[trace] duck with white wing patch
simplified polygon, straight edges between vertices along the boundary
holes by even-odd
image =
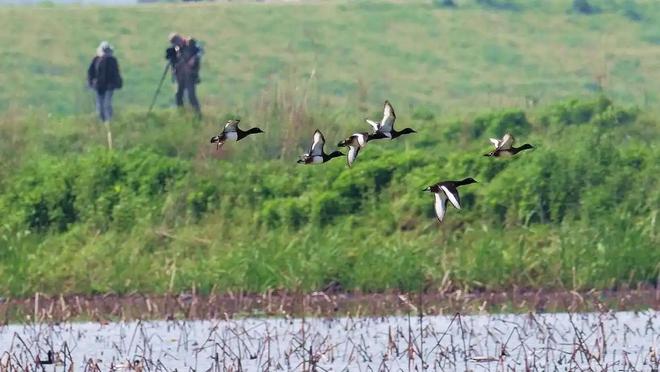
[[[348,147],[347,159],[347,163],[350,168],[356,159],[361,149],[365,147],[370,140],[375,138],[367,132],[361,132],[354,134],[342,141],[337,144],[337,146],[342,147]]]
[[[238,126],[240,119],[232,119],[227,122],[221,133],[217,135],[212,137],[210,141],[212,143],[216,143],[216,150],[223,146],[224,143],[229,140],[238,141],[252,134],[263,133],[263,130],[257,127],[249,129],[245,131],[241,130]]]
[[[387,99],[384,103],[383,116],[380,122],[376,122],[369,119],[365,119],[367,123],[371,125],[373,129],[373,139],[381,139],[386,138],[393,139],[405,134],[416,133],[416,131],[411,128],[406,128],[401,131],[397,131],[394,127],[396,116],[394,109],[390,102]]]
[[[495,149],[483,156],[496,157],[511,156],[515,155],[520,152],[525,150],[535,148],[531,145],[526,143],[519,147],[515,147],[513,146],[515,139],[510,133],[506,133],[502,139],[490,138],[490,142],[494,145]]]
[[[314,133],[313,142],[308,153],[303,154],[297,162],[300,164],[319,164],[327,162],[336,157],[345,155],[339,151],[334,151],[329,154],[325,154],[324,149],[325,139],[321,131],[317,129]]]
[[[422,191],[428,191],[434,193],[435,201],[434,205],[437,218],[442,223],[449,202],[457,209],[461,209],[460,202],[460,198],[457,187],[473,183],[477,183],[477,181],[472,178],[466,178],[459,181],[442,181],[426,188]]]

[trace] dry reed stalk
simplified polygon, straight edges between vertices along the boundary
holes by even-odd
[[[34,301],[34,307],[33,316],[34,322],[37,322],[38,320],[39,302],[39,292],[35,292]]]
[[[110,128],[110,124],[108,122],[104,122],[105,130],[106,128],[108,150],[112,151],[113,147],[112,136],[112,132]]]

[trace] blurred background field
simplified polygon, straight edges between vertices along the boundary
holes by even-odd
[[[458,0],[454,9],[439,6],[432,1],[389,2],[373,1],[346,2],[242,3],[149,4],[119,7],[73,6],[0,7],[3,70],[0,74],[0,84],[5,87],[0,93],[0,109],[42,108],[53,114],[87,113],[93,104],[84,88],[84,73],[100,40],[109,40],[115,47],[126,82],[124,90],[115,97],[118,107],[147,107],[164,67],[164,49],[171,30],[198,38],[206,48],[200,92],[206,106],[227,110],[251,107],[269,92],[276,91],[283,82],[300,85],[314,72],[312,80],[322,102],[333,107],[369,109],[387,96],[401,107],[431,106],[440,114],[462,114],[479,108],[525,106],[528,96],[541,102],[553,102],[561,98],[589,95],[604,88],[616,102],[652,107],[658,104],[660,73],[660,4],[653,1],[590,1],[599,12],[588,16],[572,11],[571,1]],[[172,99],[165,93],[158,102],[161,107],[168,106]]]
[[[448,9],[426,2],[329,2],[285,4],[164,4],[113,8],[41,6],[0,8],[0,18],[6,26],[0,34],[6,66],[0,74],[0,126],[0,247],[0,293],[23,296],[39,291],[49,293],[163,293],[194,289],[200,293],[278,289],[311,291],[326,288],[361,291],[463,289],[471,291],[520,289],[614,289],[658,285],[660,258],[657,217],[660,199],[657,103],[660,72],[660,7],[654,2],[615,1],[593,2],[601,10],[593,15],[576,14],[568,1],[457,1],[458,8]],[[171,29],[196,36],[206,45],[200,90],[205,115],[201,123],[169,108],[172,92],[166,86],[153,116],[145,112],[162,71],[164,42]],[[383,99],[391,99],[397,110],[397,126],[417,128],[418,134],[368,145],[352,170],[341,160],[310,168],[295,164],[296,156],[306,150],[315,127],[323,130],[330,147],[351,133],[369,128],[362,118],[380,116]],[[84,73],[95,47],[102,38],[115,44],[126,86],[116,94],[113,151],[107,151],[105,129],[93,118],[91,94],[83,89]],[[450,209],[442,226],[434,218],[432,196],[420,190],[435,181],[475,177],[480,183],[461,188],[463,210]],[[227,118],[241,117],[246,126],[257,125],[267,132],[216,150],[207,140]],[[511,160],[485,158],[490,138],[507,131],[538,148]]]

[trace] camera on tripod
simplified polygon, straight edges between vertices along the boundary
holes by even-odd
[[[166,51],[166,60],[167,60],[173,65],[177,62],[178,56],[178,47],[174,47],[167,48]]]

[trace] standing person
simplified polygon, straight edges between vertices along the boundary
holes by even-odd
[[[97,49],[97,53],[90,64],[87,75],[88,85],[96,91],[96,107],[100,120],[105,123],[110,121],[112,117],[112,99],[113,91],[117,89],[121,89],[123,84],[117,60],[113,55],[113,50],[110,44],[106,41],[102,41]]]
[[[178,107],[183,107],[183,98],[184,92],[186,92],[190,103],[198,116],[201,116],[201,109],[196,94],[196,86],[200,81],[199,74],[201,59],[203,52],[194,39],[190,38],[185,38],[176,33],[172,33],[169,37],[171,47],[166,50],[166,58],[171,64],[173,71],[173,77],[177,84],[177,91],[175,97],[176,103]]]

